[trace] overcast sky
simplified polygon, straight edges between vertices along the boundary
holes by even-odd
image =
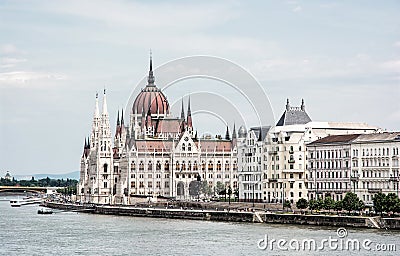
[[[89,135],[94,107],[94,95],[106,86],[108,106],[113,130],[118,109],[125,108],[133,89],[148,73],[149,48],[153,50],[154,67],[175,59],[195,55],[209,55],[229,60],[243,67],[257,79],[269,98],[276,119],[281,115],[287,98],[296,106],[305,98],[308,113],[314,121],[331,121],[364,122],[389,130],[400,130],[400,1],[392,1],[174,1],[164,2],[150,1],[12,1],[2,0],[0,7],[0,177],[8,170],[13,174],[64,173],[78,170],[84,138]],[[199,132],[225,133],[224,122],[199,123],[200,118],[193,121]],[[168,91],[169,102],[177,102],[185,95],[193,92],[188,89]],[[202,81],[206,86],[217,82]],[[231,127],[233,120],[227,120]]]

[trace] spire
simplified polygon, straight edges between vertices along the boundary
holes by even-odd
[[[305,108],[304,99],[302,99],[301,108],[302,111],[305,111]]]
[[[95,108],[94,117],[97,118],[100,116],[99,113],[99,109],[98,98],[98,94],[96,91],[96,95]]]
[[[192,119],[191,112],[190,101],[190,97],[189,95],[188,103],[187,118],[187,125],[188,127],[192,127]]]
[[[289,99],[287,99],[286,110],[287,111],[289,111],[290,107],[289,103]]]
[[[118,109],[117,116],[117,126],[120,126],[119,111]]]
[[[184,108],[183,98],[182,98],[181,113],[181,119],[185,119]]]
[[[121,111],[121,125],[124,126],[124,121],[123,108]]]
[[[108,113],[107,108],[106,93],[106,89],[104,89],[103,102],[103,106],[102,113],[103,115],[107,115]]]
[[[226,127],[226,131],[225,138],[226,140],[230,140],[229,129],[228,124]]]
[[[154,83],[155,79],[153,74],[152,63],[152,53],[150,49],[150,66],[148,80],[148,86],[155,86]]]
[[[234,122],[232,137],[232,139],[236,139],[237,137],[235,125],[235,124]]]
[[[87,148],[90,149],[90,138],[88,135],[87,140]]]

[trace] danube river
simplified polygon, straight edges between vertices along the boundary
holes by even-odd
[[[0,201],[0,255],[219,255],[332,255],[398,255],[400,248],[400,232],[393,231],[358,229],[347,229],[347,236],[338,237],[337,228],[333,227],[321,227],[240,223],[211,222],[203,221],[162,219],[110,216],[68,212],[60,212],[50,215],[37,215],[38,205],[32,205],[13,209],[7,201]],[[343,246],[350,239],[360,244],[360,249],[355,248],[355,244]],[[306,248],[310,241],[316,242],[315,248]],[[324,239],[333,241],[323,243]],[[276,241],[281,240],[279,247]]]

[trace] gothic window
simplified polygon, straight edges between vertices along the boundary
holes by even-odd
[[[142,171],[144,170],[144,165],[143,161],[140,161],[139,166],[139,170]]]
[[[176,161],[176,170],[180,170],[180,165],[178,161]]]
[[[202,170],[204,171],[206,169],[206,165],[205,161],[202,161]]]
[[[106,162],[103,166],[103,169],[106,174],[108,167],[107,163]]]
[[[190,171],[191,169],[191,161],[188,161],[187,169]]]
[[[164,170],[169,171],[169,163],[167,160],[164,165]]]
[[[186,166],[185,161],[182,161],[182,165],[181,170],[186,170]]]
[[[186,150],[186,146],[184,142],[182,145],[182,151],[185,151]]]
[[[107,182],[104,182],[103,186],[104,184],[104,188],[107,188],[107,184],[108,186]]]
[[[132,161],[131,164],[131,170],[135,170],[136,168],[135,161]]]
[[[193,168],[194,171],[197,171],[198,170],[198,166],[197,161],[194,161]]]
[[[238,162],[234,161],[233,166],[233,170],[236,171],[237,171],[237,167],[238,169],[237,164],[237,163]]]
[[[152,163],[150,160],[148,163],[148,171],[152,171],[153,167]]]
[[[208,170],[213,170],[213,165],[212,161],[209,161],[208,168]]]
[[[217,171],[221,171],[221,163],[219,160],[217,163]]]
[[[157,161],[156,168],[157,171],[160,171],[161,169],[161,165],[160,161]]]
[[[191,151],[191,143],[189,143],[188,146],[188,151]]]
[[[225,166],[225,171],[229,171],[230,168],[229,161],[226,161]]]

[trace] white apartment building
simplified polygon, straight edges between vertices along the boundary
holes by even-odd
[[[372,199],[375,194],[379,192],[386,193],[395,193],[399,196],[399,162],[400,132],[385,132],[383,133],[366,134],[347,136],[330,136],[307,145],[309,160],[309,174],[308,178],[309,188],[309,197],[314,198],[318,195],[325,196],[329,194],[336,200],[341,200],[347,192],[351,191],[355,193],[368,205],[372,205]]]
[[[307,182],[308,178],[307,165],[307,153],[306,144],[330,135],[343,134],[350,134],[373,133],[379,131],[379,128],[362,123],[317,122],[313,122],[306,112],[303,100],[300,107],[291,107],[287,100],[286,109],[276,125],[269,130],[264,142],[264,151],[266,154],[266,159],[262,158],[263,174],[263,200],[266,202],[282,202],[282,200],[288,200],[295,202],[301,198],[307,198],[308,191]]]
[[[238,162],[239,168],[238,172],[239,180],[239,197],[240,201],[250,201],[259,202],[263,201],[262,190],[262,182],[264,158],[264,140],[268,131],[270,128],[269,126],[261,127],[253,127],[247,132],[245,128],[241,125],[238,135]]]

